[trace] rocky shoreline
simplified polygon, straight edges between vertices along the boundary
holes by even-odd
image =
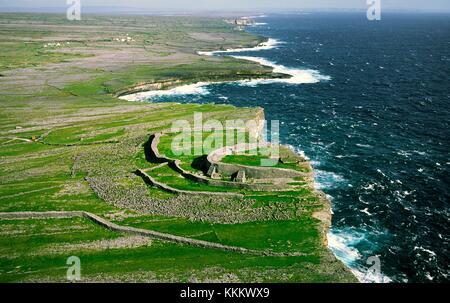
[[[132,87],[126,88],[118,92],[116,96],[121,98],[139,93],[151,91],[172,89],[173,88],[194,83],[196,82],[192,80],[171,79],[162,81],[150,83],[141,83]],[[325,193],[317,189],[314,190],[324,205],[324,209],[313,214],[315,218],[321,221],[321,233],[324,246],[328,248],[328,239],[327,235],[331,227],[332,217],[332,211],[331,202],[328,198]],[[258,44],[250,47],[256,47],[269,41],[269,38],[259,37]],[[264,118],[264,109],[261,108],[256,118],[261,120],[261,114]],[[314,178],[309,182],[312,182],[311,186],[314,187]],[[314,174],[311,164],[308,162],[309,165]],[[279,77],[284,77],[288,75],[283,75]],[[292,149],[288,146],[284,146],[286,147]],[[263,79],[268,77],[262,77]],[[213,83],[212,81],[207,83]]]
[[[328,245],[328,234],[331,228],[332,222],[332,205],[330,200],[325,193],[314,186],[315,182],[314,177],[309,181],[323,205],[323,209],[314,213],[313,212],[313,217],[317,219],[321,222],[319,231],[321,235],[323,245],[327,249],[332,252]],[[122,91],[117,96],[122,98],[133,94],[156,90],[164,90],[171,89],[178,86],[188,85],[196,81],[185,81],[178,79],[174,79],[154,83],[140,84]],[[261,38],[260,36],[259,43],[255,47],[268,42],[270,38]],[[278,75],[280,79],[286,77],[289,75],[273,73],[272,75]],[[314,171],[309,161],[308,163],[312,171],[312,175],[314,175]],[[264,109],[261,109],[263,117],[264,115]],[[268,79],[268,77],[261,77],[261,79]],[[351,272],[350,268],[346,266],[347,270]],[[285,147],[292,149],[290,146],[286,146]],[[207,82],[211,84],[216,82]],[[255,78],[254,80],[260,78]]]
[[[246,120],[252,117],[264,119],[262,109],[229,105],[127,102],[117,98],[117,92],[126,93],[133,89],[162,89],[199,80],[244,79],[261,75],[271,77],[272,69],[248,61],[196,55],[198,49],[256,46],[257,38],[225,26],[222,19],[190,17],[166,17],[163,23],[160,18],[148,16],[129,21],[129,17],[106,18],[93,16],[89,26],[65,24],[62,28],[63,16],[24,15],[4,16],[18,42],[4,41],[1,45],[4,49],[18,48],[16,52],[5,52],[5,57],[15,68],[4,73],[0,80],[4,89],[1,98],[7,112],[3,115],[2,146],[2,207],[0,218],[2,226],[1,240],[5,244],[1,256],[4,260],[0,280],[4,282],[47,281],[63,281],[66,277],[65,255],[81,256],[83,264],[83,281],[148,281],[142,274],[151,275],[151,281],[185,282],[193,280],[204,281],[209,280],[226,281],[225,274],[241,282],[352,282],[357,281],[323,244],[319,229],[323,229],[321,224],[312,214],[327,208],[311,187],[312,181],[299,178],[279,191],[258,191],[236,188],[225,191],[245,194],[243,198],[169,193],[148,185],[135,172],[140,168],[160,183],[185,191],[220,191],[220,186],[196,183],[183,177],[177,167],[161,166],[148,158],[148,139],[151,134],[169,129],[175,120],[191,121],[194,114],[201,112],[205,120]],[[30,54],[39,53],[41,45],[56,39],[66,41],[74,35],[78,36],[81,43],[72,43],[60,51],[71,52],[69,61],[51,51],[30,61]],[[187,174],[196,173],[197,168],[189,166],[198,156],[177,157]],[[172,158],[170,138],[163,138],[160,147],[161,152]],[[239,254],[238,247],[264,254]],[[95,215],[94,220],[85,220],[84,212]],[[233,160],[237,163],[253,163],[238,157]],[[113,38],[131,36],[128,43]],[[142,236],[159,238],[150,244]],[[280,161],[280,167],[292,167],[291,163]],[[216,244],[231,247],[232,251],[217,248]],[[19,215],[17,221],[7,217]],[[117,32],[111,38],[111,27]],[[237,182],[255,182],[249,179]],[[186,21],[194,26],[185,26]]]

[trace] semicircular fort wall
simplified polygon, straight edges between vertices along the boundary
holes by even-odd
[[[215,167],[215,172],[223,176],[231,176],[235,175],[240,171],[244,171],[247,178],[256,179],[273,179],[292,178],[310,176],[310,173],[306,173],[290,169],[262,166],[250,166],[235,164],[223,163],[221,161],[225,156],[258,148],[258,144],[239,144],[232,147],[226,147],[215,150],[206,157],[206,165],[209,171],[212,171],[211,167]]]

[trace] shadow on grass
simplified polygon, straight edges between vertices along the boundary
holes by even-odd
[[[207,163],[207,155],[203,155],[203,156],[195,158],[192,162],[191,165],[191,167],[197,170],[201,171],[206,174],[208,170]]]
[[[144,152],[146,160],[147,161],[150,163],[156,164],[160,164],[166,162],[164,159],[159,158],[154,152],[151,147],[151,145],[155,137],[153,134],[149,139],[144,145]]]

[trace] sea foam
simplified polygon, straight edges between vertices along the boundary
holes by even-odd
[[[347,231],[330,231],[327,236],[328,240],[328,246],[335,256],[345,264],[347,265],[358,280],[362,283],[389,283],[393,281],[391,279],[380,272],[376,272],[365,268],[355,266],[358,260],[362,259],[362,256],[354,246],[362,241],[366,239],[366,235],[363,233]]]
[[[268,41],[261,43],[258,45],[254,47],[246,48],[239,48],[223,50],[209,51],[198,51],[197,53],[200,55],[212,56],[218,54],[234,53],[245,52],[252,52],[256,51],[269,50],[273,49],[277,47],[281,44],[283,44],[284,43],[276,39],[270,38],[269,37]]]
[[[172,96],[181,95],[206,95],[210,93],[206,88],[207,85],[212,84],[208,82],[199,82],[192,84],[179,86],[171,89],[165,90],[160,90],[140,92],[138,93],[121,96],[120,99],[128,101],[144,101],[156,97]]]
[[[334,233],[330,232],[328,235],[328,246],[341,261],[348,265],[351,265],[359,259],[361,258],[360,253],[355,249],[350,246],[355,243],[360,241],[359,237],[356,237],[356,235],[348,233]]]
[[[321,81],[327,81],[331,79],[329,76],[322,75],[319,71],[315,70],[307,69],[301,69],[291,68],[281,65],[277,64],[266,59],[260,57],[242,56],[230,56],[239,59],[255,62],[265,66],[273,68],[273,73],[285,74],[290,76],[290,78],[263,79],[242,80],[237,82],[244,85],[253,86],[260,84],[282,83],[293,84],[308,84],[317,83]]]
[[[220,83],[235,83],[244,86],[256,86],[262,84],[282,83],[291,84],[306,84],[317,83],[321,81],[326,81],[332,79],[328,76],[324,76],[318,71],[310,69],[303,69],[291,68],[277,64],[266,59],[260,57],[229,55],[230,57],[255,62],[264,66],[273,68],[274,73],[284,74],[290,76],[289,78],[257,79],[251,79],[235,81],[226,81]],[[168,90],[160,90],[137,93],[120,97],[121,99],[129,101],[143,101],[158,97],[180,95],[189,95],[200,94],[205,95],[209,93],[206,87],[212,84],[217,84],[217,82],[198,82],[198,83],[176,87]],[[270,50],[275,48],[284,43],[276,39],[270,38],[266,41],[254,47],[222,50],[216,51],[201,51],[197,52],[199,55],[212,56],[219,54],[232,54],[243,52],[253,52],[266,50]]]
[[[290,76],[290,78],[278,79],[252,79],[237,81],[235,83],[248,86],[256,86],[260,84],[284,83],[291,84],[306,84],[317,83],[321,81],[327,81],[331,79],[329,76],[322,75],[318,70],[306,69],[290,68],[276,63],[260,57],[231,55],[229,56],[233,58],[255,62],[264,66],[271,67],[275,73],[285,74]],[[203,52],[197,52],[201,55],[211,56],[219,54],[225,54],[247,52],[252,52],[275,49],[285,42],[283,42],[269,37],[268,41],[262,43],[255,47],[249,48],[227,49],[227,50]]]

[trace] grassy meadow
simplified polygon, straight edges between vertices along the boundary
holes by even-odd
[[[179,119],[192,121],[195,112],[202,112],[204,119],[253,119],[259,109],[210,104],[202,105],[191,104],[127,102],[119,99],[118,95],[144,85],[164,83],[164,87],[207,80],[231,80],[262,77],[273,77],[272,70],[250,62],[227,58],[197,56],[197,51],[252,46],[263,39],[237,30],[220,19],[195,17],[107,16],[85,16],[81,22],[67,21],[64,16],[49,14],[0,14],[0,212],[88,211],[118,224],[168,233],[185,237],[258,250],[289,253],[300,252],[299,256],[257,256],[206,248],[200,248],[110,231],[84,218],[38,219],[0,219],[0,282],[66,282],[67,260],[69,256],[80,256],[82,281],[97,282],[352,282],[356,279],[332,254],[324,244],[323,223],[314,214],[329,211],[329,205],[310,187],[299,179],[296,189],[279,192],[245,192],[244,199],[174,195],[148,185],[134,173],[137,169],[156,168],[146,159],[145,146],[151,134],[171,128],[172,121]],[[153,170],[155,178],[184,190],[224,190],[182,179],[166,166]],[[226,160],[251,165],[259,159],[236,156]],[[193,159],[185,158],[186,168]],[[164,141],[161,146],[167,149],[168,142]]]

